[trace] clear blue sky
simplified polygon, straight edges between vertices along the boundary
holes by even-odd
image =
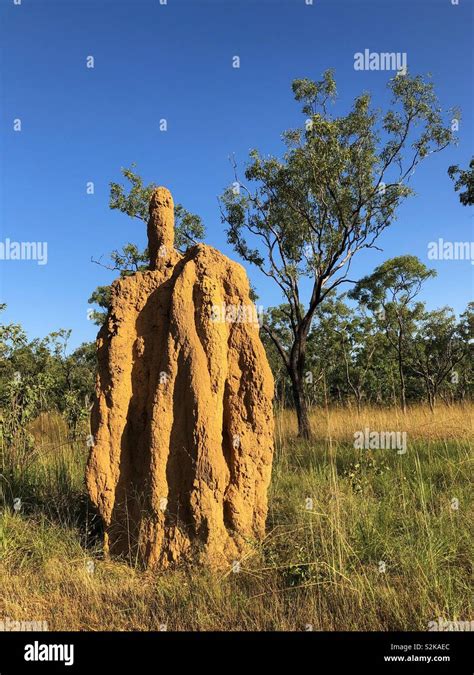
[[[413,185],[418,194],[402,207],[397,221],[378,241],[384,251],[363,253],[354,264],[350,275],[357,279],[391,256],[412,253],[438,269],[438,278],[427,283],[423,297],[431,308],[448,304],[461,312],[472,296],[472,265],[467,261],[427,261],[427,243],[440,237],[453,241],[472,240],[472,209],[460,205],[446,170],[451,163],[467,167],[472,153],[472,56],[473,2],[462,0],[454,7],[450,0],[314,0],[313,7],[300,0],[169,0],[165,7],[157,0],[23,0],[19,7],[10,0],[1,0],[1,165],[0,196],[1,240],[48,241],[48,265],[40,266],[31,261],[0,261],[1,301],[8,304],[6,320],[22,323],[32,339],[62,327],[73,329],[72,345],[94,338],[97,328],[87,320],[88,297],[97,285],[109,283],[115,275],[89,262],[130,241],[145,246],[145,227],[108,207],[108,183],[120,178],[119,168],[135,161],[144,178],[169,187],[178,203],[201,215],[207,227],[207,242],[236,258],[227,243],[215,197],[233,180],[228,158],[232,152],[242,164],[253,146],[268,154],[282,151],[281,132],[303,121],[290,90],[291,81],[299,76],[317,79],[326,68],[334,68],[339,92],[339,110],[344,113],[353,97],[365,90],[372,91],[376,104],[386,103],[385,85],[391,72],[354,72],[353,55],[360,50],[407,52],[410,73],[432,73],[443,109],[458,105],[463,111],[459,145],[427,160],[415,173]],[[263,305],[279,304],[280,296],[258,271],[248,270]],[[86,181],[95,182],[95,195],[86,195]],[[160,117],[168,120],[168,132],[159,132]],[[13,119],[21,118],[22,132],[13,131]],[[241,58],[241,69],[231,68],[234,54]],[[95,69],[85,68],[89,54],[95,58]]]

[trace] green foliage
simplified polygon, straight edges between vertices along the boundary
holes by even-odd
[[[448,170],[448,174],[455,182],[455,191],[457,192],[464,188],[466,189],[459,194],[459,201],[465,206],[474,204],[474,156],[470,162],[468,170],[462,170],[456,165],[450,166]]]
[[[226,190],[221,199],[223,220],[227,223],[229,241],[243,258],[259,267],[278,284],[296,318],[302,309],[297,285],[300,278],[308,276],[314,280],[314,290],[308,311],[346,277],[337,275],[346,269],[352,257],[363,248],[371,248],[382,231],[390,225],[401,202],[412,193],[408,181],[414,169],[427,155],[440,150],[453,140],[449,127],[443,124],[431,83],[424,82],[420,77],[397,77],[389,82],[393,105],[384,116],[372,109],[370,96],[364,93],[355,100],[351,111],[343,117],[331,117],[327,108],[335,99],[336,85],[329,70],[320,83],[296,79],[293,84],[295,99],[303,104],[302,111],[307,117],[304,129],[295,129],[284,134],[287,150],[281,160],[252,150],[245,174],[246,180],[257,185],[253,192],[243,185]],[[257,246],[251,246],[246,235],[254,239]]]
[[[464,367],[472,353],[472,341],[474,334],[472,330],[473,314],[471,305],[463,315],[459,324],[452,310],[446,307],[438,310],[423,313],[417,325],[417,337],[412,341],[410,366],[414,373],[422,378],[426,388],[429,404],[433,410],[441,385],[446,382],[451,392],[460,381],[459,373],[455,369],[459,367],[464,371]]]
[[[122,168],[121,173],[129,184],[128,193],[125,186],[119,183],[111,182],[109,206],[111,210],[118,210],[131,217],[147,222],[149,215],[149,205],[152,194],[157,185],[153,183],[145,185],[142,178],[135,172],[135,163],[128,168]],[[205,234],[205,229],[200,217],[187,211],[181,204],[176,204],[174,209],[175,223],[175,247],[183,253],[192,245],[203,238]],[[108,269],[119,272],[121,277],[129,276],[138,272],[148,269],[149,255],[147,248],[142,251],[133,243],[127,243],[120,251],[116,249],[110,254],[111,262],[104,266]],[[88,302],[99,306],[100,310],[93,310],[90,317],[97,325],[101,325],[105,322],[110,302],[110,286],[98,286],[89,298]]]
[[[28,430],[29,424],[42,413],[55,410],[61,413],[68,420],[70,435],[75,438],[81,428],[85,427],[88,419],[93,393],[95,373],[96,355],[95,344],[85,343],[75,350],[72,354],[68,354],[68,343],[71,331],[62,329],[51,334],[42,339],[37,338],[29,342],[23,329],[17,324],[0,325],[0,424],[1,440],[3,451],[20,452],[24,454],[23,460],[33,448],[31,436]]]
[[[423,282],[435,275],[435,271],[429,269],[415,256],[406,255],[390,259],[378,266],[372,274],[358,281],[349,293],[349,297],[357,301],[372,311],[383,328],[389,343],[397,358],[398,374],[400,385],[400,399],[402,410],[406,413],[406,358],[417,320],[421,317],[423,310],[423,304],[414,301],[421,290]]]
[[[88,300],[89,304],[97,304],[101,309],[89,310],[89,317],[95,324],[100,326],[105,322],[110,304],[111,298],[111,286],[98,286],[93,292]]]
[[[357,282],[354,287],[349,293],[349,297],[365,305],[373,312],[379,312],[383,310],[389,313],[392,308],[396,312],[408,308],[413,300],[419,293],[424,282],[428,279],[436,276],[436,271],[427,268],[416,256],[404,255],[387,260],[375,269],[373,273]]]
[[[417,298],[423,283],[435,275],[414,256],[402,256],[388,260],[376,268],[373,273],[360,280],[349,293],[338,296],[330,295],[318,306],[307,342],[306,362],[303,380],[305,399],[312,405],[340,404],[345,405],[355,403],[359,411],[362,404],[395,405],[398,398],[409,402],[428,401],[433,408],[438,395],[450,403],[471,397],[473,378],[470,355],[474,331],[473,304],[456,320],[450,308],[428,312]],[[275,379],[277,400],[282,407],[294,404],[289,378],[273,341],[263,332],[263,340]],[[285,350],[290,348],[292,337],[288,304],[268,310],[265,320],[269,328]],[[358,304],[346,304],[347,297]]]
[[[149,215],[149,205],[152,194],[158,184],[152,183],[145,185],[142,178],[135,171],[135,163],[129,168],[122,168],[121,173],[130,185],[128,193],[123,185],[115,182],[110,182],[110,196],[109,205],[112,210],[116,209],[129,216],[147,222]],[[181,204],[175,204],[175,245],[178,250],[185,249],[203,238],[205,233],[204,226],[200,217],[187,211]],[[145,252],[139,255],[145,256]],[[130,243],[128,246],[134,247]],[[146,256],[144,260],[149,260]]]

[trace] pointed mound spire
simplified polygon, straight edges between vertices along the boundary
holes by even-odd
[[[172,196],[170,192],[167,188],[160,186],[155,189],[150,200],[149,212],[150,216],[147,227],[148,245],[150,260],[150,270],[154,270],[159,269],[163,262],[167,260],[174,249],[174,204]]]

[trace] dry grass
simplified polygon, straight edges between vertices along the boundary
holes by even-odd
[[[91,528],[91,517],[83,487],[83,471],[86,451],[83,443],[67,444],[63,422],[52,416],[35,422],[36,451],[27,466],[9,476],[9,484],[3,487],[4,505],[0,510],[0,619],[47,620],[50,630],[158,630],[166,624],[168,630],[308,630],[422,630],[436,617],[465,620],[473,618],[470,603],[471,546],[470,523],[472,519],[469,473],[472,406],[440,408],[433,417],[423,406],[411,409],[406,417],[395,410],[366,409],[360,414],[346,410],[315,411],[312,416],[316,440],[307,444],[295,438],[296,422],[291,412],[277,414],[275,463],[271,488],[267,538],[242,565],[240,573],[212,573],[203,569],[185,568],[161,574],[146,573],[121,562],[104,560]],[[360,451],[353,448],[353,433],[366,427],[374,430],[407,431],[409,449],[404,456],[390,450]],[[21,495],[23,510],[15,514],[11,507],[13,497]]]
[[[397,408],[387,408],[365,407],[358,413],[356,409],[339,408],[319,409],[313,411],[310,417],[315,438],[321,441],[352,442],[354,431],[368,427],[375,430],[397,430],[406,431],[409,439],[433,442],[451,440],[470,440],[473,435],[472,405],[440,406],[432,414],[428,406],[416,405],[409,408],[406,416]],[[276,438],[282,446],[288,437],[295,436],[297,431],[297,422],[292,410],[280,411],[276,418]]]

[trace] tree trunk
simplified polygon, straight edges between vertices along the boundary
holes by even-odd
[[[403,326],[399,315],[398,318],[398,324],[399,328],[398,333],[398,341],[397,348],[398,362],[398,366],[400,382],[400,399],[401,407],[403,414],[406,414],[406,396],[405,379],[403,369],[403,351],[404,335]]]
[[[401,353],[399,353],[398,365],[399,369],[400,387],[400,402],[402,411],[405,415],[407,411],[406,404],[406,392],[405,379],[403,369],[403,362]]]
[[[294,401],[298,422],[298,436],[305,439],[309,439],[311,436],[311,431],[309,419],[307,402],[304,393],[303,382],[297,373],[291,375],[292,388]]]
[[[357,390],[356,393],[356,401],[358,414],[359,414],[360,416],[361,412],[362,395],[359,390]]]

